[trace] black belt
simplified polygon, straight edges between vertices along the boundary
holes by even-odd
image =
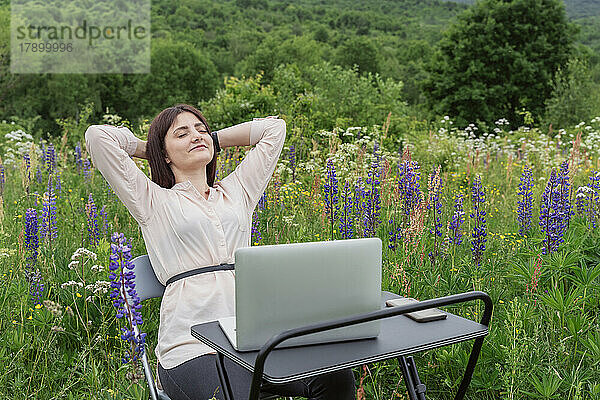
[[[167,280],[166,285],[167,286],[172,283],[178,280],[191,276],[204,273],[225,270],[234,270],[234,264],[220,263],[222,264],[211,266],[203,267],[183,272],[172,277]]]

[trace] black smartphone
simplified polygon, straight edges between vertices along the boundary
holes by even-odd
[[[446,319],[448,314],[436,308],[423,310],[412,312],[404,314],[417,322],[427,322]],[[391,307],[405,305],[409,304],[418,303],[418,300],[412,298],[408,298],[400,297],[402,298],[397,298],[386,301],[386,306]]]

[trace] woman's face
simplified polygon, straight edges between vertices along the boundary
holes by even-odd
[[[181,171],[188,170],[194,170],[200,167],[204,167],[212,160],[214,151],[212,138],[203,122],[196,116],[192,112],[185,112],[179,113],[168,130],[165,136],[166,161],[172,169],[176,168]]]

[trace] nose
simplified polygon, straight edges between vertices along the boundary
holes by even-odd
[[[193,136],[193,141],[196,142],[200,141],[202,138],[203,133],[199,132],[199,131],[195,129],[194,128],[192,138]]]

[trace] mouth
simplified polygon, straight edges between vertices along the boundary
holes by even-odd
[[[191,150],[190,151],[190,152],[198,149],[208,149],[208,147],[206,145],[202,144],[203,145],[199,145],[195,147]]]

